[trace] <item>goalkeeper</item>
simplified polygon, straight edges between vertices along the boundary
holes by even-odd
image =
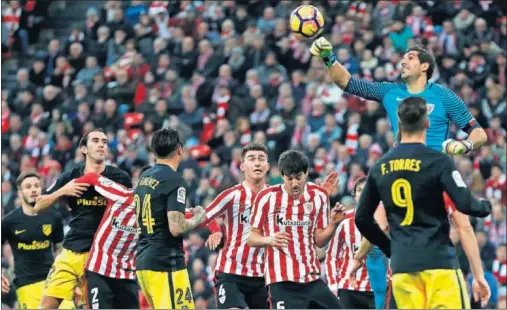
[[[403,99],[410,96],[423,97],[427,103],[430,126],[427,132],[426,145],[431,148],[452,155],[458,155],[465,154],[487,142],[487,135],[470,113],[463,102],[454,92],[442,86],[428,81],[433,74],[435,63],[433,56],[424,48],[417,46],[409,48],[401,60],[401,77],[405,83],[371,82],[354,78],[337,60],[332,50],[332,45],[323,37],[322,37],[314,41],[310,49],[311,54],[320,57],[324,61],[333,80],[344,91],[363,98],[383,103],[393,128],[395,136],[398,131],[397,109]],[[461,129],[468,134],[467,140],[459,141],[448,138],[450,121],[454,123]]]

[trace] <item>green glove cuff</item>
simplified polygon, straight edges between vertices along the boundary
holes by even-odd
[[[325,63],[325,64],[328,68],[333,66],[336,62],[337,64],[337,59],[335,55],[332,51],[324,51],[321,53],[321,57]],[[325,54],[327,55],[322,55]]]

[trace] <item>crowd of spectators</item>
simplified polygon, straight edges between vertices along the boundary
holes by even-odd
[[[155,161],[147,146],[154,131],[165,126],[177,128],[185,143],[185,153],[180,169],[187,184],[191,205],[206,205],[222,190],[242,180],[240,168],[241,147],[252,141],[265,143],[269,147],[271,166],[268,177],[270,185],[282,181],[276,162],[282,151],[289,149],[301,149],[311,160],[311,179],[319,179],[335,169],[340,175],[340,185],[331,199],[352,207],[350,194],[355,180],[368,173],[368,169],[393,146],[394,136],[382,105],[346,94],[332,82],[323,63],[309,54],[310,41],[297,41],[288,28],[288,17],[299,1],[97,1],[97,5],[88,9],[80,24],[69,30],[66,41],[50,40],[46,49],[31,53],[29,46],[37,41],[36,16],[30,1],[8,1],[2,7],[2,42],[19,61],[15,88],[2,88],[2,168],[2,216],[19,206],[14,181],[21,172],[35,171],[43,175],[47,187],[63,172],[83,163],[83,158],[76,146],[79,138],[94,128],[105,128],[109,141],[109,162],[127,171],[135,184],[141,168]],[[459,95],[488,134],[488,143],[472,154],[456,157],[457,166],[469,188],[478,196],[491,199],[494,212],[487,220],[473,220],[484,264],[493,293],[490,307],[505,308],[506,288],[506,118],[506,76],[507,18],[495,1],[376,1],[372,2],[327,0],[302,2],[315,5],[323,12],[326,22],[324,34],[332,43],[338,59],[355,76],[372,81],[399,81],[399,62],[406,48],[417,43],[425,45],[436,57],[437,68],[431,81],[447,86]],[[203,247],[207,231],[196,231],[186,238],[194,295],[198,309],[214,307],[212,281],[216,253]],[[468,264],[458,243],[461,266],[468,275]],[[2,268],[12,272],[5,250],[2,256]],[[453,126],[450,135],[461,139],[465,135]],[[59,207],[67,222],[69,210]]]

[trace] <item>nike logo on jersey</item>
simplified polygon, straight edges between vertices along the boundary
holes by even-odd
[[[25,232],[26,230],[27,229],[23,230],[18,230],[20,231],[16,230],[15,231],[16,236],[17,235]]]
[[[397,97],[396,100],[398,101],[402,101],[403,99],[404,98]]]

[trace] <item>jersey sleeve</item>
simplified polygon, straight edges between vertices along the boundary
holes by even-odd
[[[381,200],[376,183],[376,180],[374,174],[377,169],[373,168],[370,172],[364,185],[364,187],[359,200],[355,216],[355,224],[363,236],[372,243],[376,245],[390,258],[390,240],[383,232],[374,220],[374,214]]]
[[[448,194],[451,200],[455,205],[457,210],[467,215],[484,218],[488,216],[491,212],[492,207],[490,202],[486,200],[479,200],[473,196],[456,167],[454,161],[449,157],[443,154],[438,154],[442,156],[442,164],[440,165],[442,168],[440,175],[440,180],[446,193]]]
[[[57,212],[53,211],[53,223],[54,227],[52,236],[52,240],[54,244],[60,243],[63,241],[64,237],[63,219],[62,218]]]
[[[385,82],[370,82],[362,79],[350,78],[348,83],[344,90],[344,91],[362,98],[379,102],[382,102],[384,98],[389,91],[398,87],[399,85],[395,83]]]
[[[318,195],[318,199],[321,199],[321,207],[318,214],[316,228],[319,229],[324,229],[329,223],[330,206],[330,202],[328,196],[324,196],[323,194]]]
[[[185,213],[186,203],[186,188],[182,185],[180,185],[175,188],[169,195],[167,201],[166,210],[167,212],[171,211],[175,211]]]
[[[465,104],[461,98],[457,96],[454,92],[448,89],[441,86],[437,86],[437,92],[440,94],[436,94],[441,98],[445,111],[453,122],[461,129],[465,132],[469,133],[475,128],[480,128],[480,126],[470,112]]]
[[[121,184],[114,181],[110,179],[95,173],[88,173],[75,180],[79,183],[86,183],[92,185],[97,192],[105,198],[110,201],[117,202],[124,202],[133,195],[133,191],[127,188]]]
[[[230,207],[234,199],[236,190],[234,187],[221,192],[206,208],[206,215],[207,221],[212,220],[221,215],[226,209]]]
[[[250,224],[252,228],[262,229],[268,212],[270,200],[270,190],[262,190],[256,197],[252,209],[252,216],[250,220]]]
[[[49,195],[52,194],[61,188],[65,185],[72,180],[71,177],[70,172],[65,172],[52,184],[49,186],[43,194],[45,195]]]

